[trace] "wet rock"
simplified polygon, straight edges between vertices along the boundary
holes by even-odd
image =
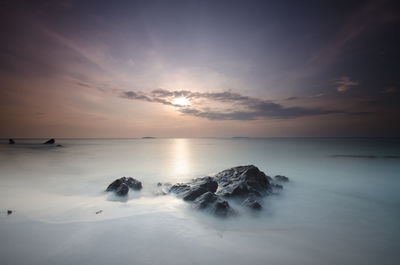
[[[196,198],[193,202],[193,207],[196,209],[200,209],[202,210],[207,209],[213,214],[220,217],[225,217],[234,213],[234,210],[232,209],[227,201],[223,199],[211,192],[206,192]]]
[[[127,184],[125,183],[121,183],[117,188],[115,191],[116,195],[120,196],[124,196],[128,194],[129,190],[129,188]]]
[[[215,175],[214,179],[217,181],[219,189],[216,193],[218,195],[228,197],[246,197],[250,195],[261,196],[265,195],[270,187],[270,182],[267,176],[255,166],[252,165],[248,166],[240,166],[225,170]]]
[[[213,214],[220,217],[226,217],[233,214],[234,212],[231,208],[228,202],[219,198],[215,203],[213,206],[212,211]]]
[[[200,209],[204,209],[205,208],[216,201],[219,197],[213,193],[211,192],[207,192],[203,194],[195,199],[193,203],[194,204],[194,208]]]
[[[194,179],[187,183],[179,183],[170,187],[169,192],[173,193],[187,201],[192,202],[195,209],[207,209],[214,214],[218,216],[227,216],[235,212],[231,207],[228,200],[242,201],[241,206],[256,210],[261,210],[262,208],[260,201],[265,196],[269,194],[274,194],[274,190],[282,189],[282,185],[274,183],[274,181],[286,182],[287,178],[283,176],[273,179],[253,165],[247,166],[239,166],[222,171],[211,177],[210,176]]]
[[[246,198],[242,203],[243,206],[256,210],[261,210],[262,208],[261,204],[256,200],[251,198]]]
[[[203,194],[207,192],[208,191],[204,188],[198,186],[190,189],[185,193],[183,195],[183,200],[188,201],[193,201],[198,197]]]
[[[15,141],[13,139],[9,139],[9,144],[15,144]]]
[[[51,138],[53,139],[50,139],[43,143],[44,144],[54,144],[55,143],[55,139]]]
[[[108,186],[106,190],[107,192],[114,191],[117,195],[122,196],[128,195],[129,189],[135,190],[139,190],[142,189],[142,183],[139,181],[131,177],[123,177],[114,181]]]
[[[275,181],[284,182],[288,182],[289,180],[286,176],[280,175],[276,175],[274,178]]]
[[[11,210],[7,210],[7,214],[8,216],[12,214],[14,212]]]

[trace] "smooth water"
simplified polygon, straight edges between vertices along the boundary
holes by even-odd
[[[57,141],[65,147],[56,148],[40,145],[41,140],[17,140],[17,145],[8,145],[4,139],[0,145],[0,264],[237,264],[400,264],[400,258],[400,143],[399,139],[274,139],[61,139]],[[212,174],[230,167],[253,163],[268,175],[282,174],[291,178],[281,193],[265,199],[262,213],[256,214],[243,211],[235,218],[221,219],[193,210],[189,204],[171,195],[156,196],[156,182],[182,182],[195,177]],[[129,200],[123,201],[103,191],[113,180],[123,176],[132,176],[142,181],[144,188],[139,192],[130,192]],[[7,209],[13,210],[13,214],[7,216]]]

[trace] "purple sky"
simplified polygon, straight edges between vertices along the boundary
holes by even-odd
[[[34,137],[139,137],[143,136],[172,137],[221,137],[244,136],[254,137],[339,136],[400,136],[400,18],[399,5],[393,1],[105,1],[0,1],[1,40],[0,45],[0,138]]]

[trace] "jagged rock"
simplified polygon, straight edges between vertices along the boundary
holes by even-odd
[[[267,176],[254,165],[248,166],[240,166],[225,170],[215,175],[214,179],[218,182],[219,189],[215,194],[227,197],[246,197],[250,195],[261,196],[265,195],[270,187],[270,182]]]
[[[122,183],[116,188],[115,193],[119,196],[124,196],[128,194],[129,190],[129,188],[127,184],[126,183]]]
[[[15,141],[13,139],[9,139],[9,144],[15,144]]]
[[[50,139],[43,143],[44,144],[54,144],[55,143],[55,139],[51,138],[53,139]]]
[[[275,181],[284,182],[288,182],[289,180],[286,176],[280,175],[276,175],[274,178]]]
[[[138,190],[142,189],[142,183],[139,181],[131,177],[123,177],[114,181],[108,186],[106,190],[107,192],[112,191],[114,191],[117,195],[122,196],[128,195],[129,189]]]
[[[258,199],[272,193],[274,189],[282,189],[281,185],[270,182],[274,180],[261,171],[254,165],[247,166],[239,166],[222,171],[211,177],[210,176],[194,179],[190,182],[186,183],[179,183],[170,187],[169,192],[173,193],[187,201],[192,201],[194,209],[207,209],[214,214],[218,216],[227,216],[235,212],[226,200],[233,199],[238,200],[242,202],[242,206],[257,210],[263,209]],[[284,182],[284,178],[277,178]]]
[[[242,203],[242,205],[250,208],[256,210],[261,210],[262,208],[261,204],[256,200],[251,198],[246,198]]]
[[[221,217],[225,217],[229,215],[234,213],[233,209],[232,209],[227,201],[223,199],[211,192],[206,192],[196,198],[193,202],[193,207],[196,209],[209,209],[210,212],[216,215]]]
[[[206,192],[195,199],[193,203],[194,204],[194,208],[200,209],[204,209],[205,208],[216,201],[219,197],[213,193],[211,192]]]

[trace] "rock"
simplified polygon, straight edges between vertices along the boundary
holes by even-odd
[[[54,144],[55,143],[55,139],[51,138],[53,139],[50,139],[43,143],[44,144]]]
[[[268,177],[256,167],[252,165],[248,166],[240,166],[225,170],[215,175],[214,179],[217,181],[219,189],[216,194],[227,197],[246,197],[250,195],[261,196],[265,195],[270,187],[270,183]]]
[[[15,144],[15,141],[13,139],[9,139],[9,144]]]
[[[7,210],[7,215],[10,215],[14,212],[12,210]]]
[[[223,199],[211,192],[207,192],[197,197],[193,202],[193,207],[196,209],[209,209],[210,212],[217,216],[224,217],[234,213],[233,209],[232,209],[227,201]]]
[[[254,165],[247,166],[239,166],[222,171],[211,177],[210,176],[194,179],[187,183],[179,183],[170,187],[169,192],[175,194],[184,200],[192,202],[195,209],[207,209],[214,214],[218,216],[227,216],[235,212],[229,204],[228,200],[233,199],[242,202],[241,206],[260,211],[262,207],[259,199],[269,194],[273,194],[274,189],[282,189],[281,185],[271,182],[273,179],[261,171]],[[284,178],[277,178],[284,183]]]
[[[207,192],[203,194],[195,199],[193,203],[194,204],[194,208],[200,209],[204,209],[205,208],[216,201],[219,197],[213,193],[211,192]]]
[[[289,180],[286,176],[280,175],[276,175],[274,178],[275,181],[284,182],[288,182]]]
[[[124,196],[128,194],[129,190],[129,188],[133,190],[138,190],[142,189],[142,183],[139,181],[131,177],[123,177],[114,181],[108,186],[106,190],[107,192],[114,191],[117,195],[122,196]]]
[[[96,214],[99,214],[103,212],[103,210],[98,210],[100,211],[96,211]]]
[[[218,199],[213,206],[212,213],[217,216],[222,217],[226,217],[233,214],[234,213],[229,204],[226,200]]]
[[[262,208],[261,204],[256,200],[251,198],[249,198],[245,199],[242,203],[242,205],[255,210],[261,210]]]
[[[127,184],[125,183],[121,183],[117,188],[115,191],[115,193],[119,196],[124,196],[128,194],[129,190],[129,188]]]

